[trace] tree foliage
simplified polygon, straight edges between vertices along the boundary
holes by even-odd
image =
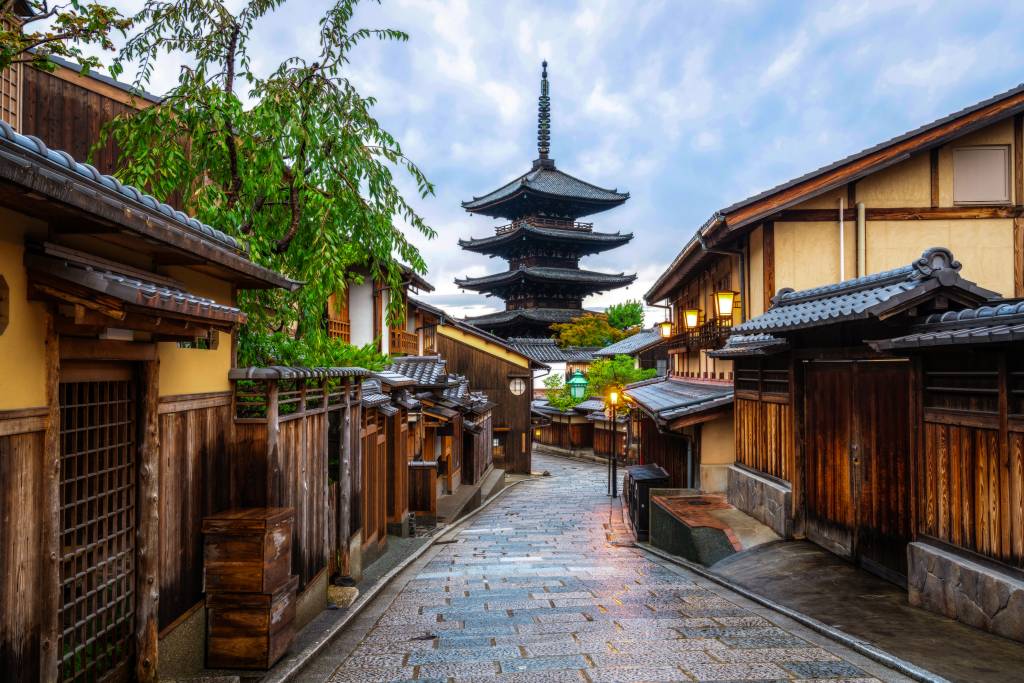
[[[636,330],[625,330],[614,327],[609,322],[608,315],[601,313],[586,313],[568,322],[552,324],[551,327],[560,346],[604,347],[616,342],[632,334]]]
[[[240,302],[254,327],[324,337],[323,316],[329,295],[342,291],[353,278],[353,268],[365,266],[388,286],[400,289],[403,278],[399,260],[423,274],[427,265],[402,228],[432,238],[435,234],[397,188],[395,171],[409,174],[421,198],[433,194],[433,186],[371,114],[375,99],[361,95],[346,76],[353,49],[366,39],[406,41],[406,34],[392,29],[349,29],[356,0],[338,0],[321,19],[315,58],[289,57],[265,75],[256,71],[249,38],[259,21],[270,22],[276,10],[303,13],[302,5],[283,10],[284,0],[250,0],[240,6],[219,0],[148,1],[134,19],[141,30],[131,36],[111,70],[117,76],[129,62],[139,65],[134,84],[140,88],[150,81],[157,56],[170,52],[184,54],[187,65],[181,67],[177,83],[158,104],[113,121],[107,130],[122,150],[118,177],[164,198],[174,197],[197,218],[248,242],[253,260],[305,283],[298,292],[264,291],[245,293]],[[396,323],[404,314],[401,297],[390,297],[389,319]],[[310,348],[325,348],[321,340]]]
[[[638,300],[627,300],[627,301],[609,306],[606,310],[609,324],[613,327],[621,330],[625,330],[642,326],[644,321],[644,308],[642,302]]]
[[[239,334],[238,363],[240,367],[264,367],[278,365],[308,367],[362,367],[372,370],[381,370],[388,364],[388,358],[380,353],[373,344],[357,346],[324,336],[308,335],[298,338],[282,332],[268,334],[245,326]]]
[[[122,35],[132,27],[132,20],[121,15],[116,8],[96,3],[87,3],[74,0],[62,5],[50,5],[48,0],[1,0],[0,5],[0,71],[16,64],[27,64],[50,73],[57,66],[49,59],[51,55],[60,57],[79,63],[85,72],[101,67],[101,60],[93,55],[86,55],[81,48],[86,45],[97,46],[104,50],[115,51],[112,34],[118,33]]]
[[[573,398],[568,387],[560,374],[552,374],[544,379],[544,383],[546,390],[546,395],[549,405],[558,410],[564,412],[570,410],[584,400],[587,396],[577,399]]]
[[[610,358],[602,358],[592,363],[588,369],[588,391],[591,395],[599,397],[606,401],[610,391],[614,389],[621,393],[626,385],[656,376],[657,372],[654,368],[639,369],[635,367],[635,363],[632,357],[620,354]]]

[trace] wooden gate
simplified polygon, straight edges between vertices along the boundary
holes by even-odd
[[[105,378],[61,382],[59,394],[61,457],[60,496],[61,555],[60,560],[60,677],[63,682],[127,680],[134,668],[135,562],[135,471],[137,446],[136,387],[126,367],[97,375]]]
[[[910,435],[911,381],[910,362],[884,360],[844,362],[811,361],[806,366],[805,472],[806,534],[809,539],[893,581],[904,583],[906,574],[906,547],[911,534]]]

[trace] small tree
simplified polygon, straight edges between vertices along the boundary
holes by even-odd
[[[85,72],[101,67],[99,57],[84,54],[81,46],[92,45],[110,51],[116,50],[111,37],[114,33],[123,34],[132,27],[132,20],[122,16],[116,8],[94,3],[86,3],[75,0],[63,5],[50,5],[47,0],[1,0],[0,5],[0,71],[16,64],[27,64],[45,71],[53,71],[56,65],[48,58],[53,55],[79,63]]]
[[[626,330],[642,326],[644,319],[644,308],[640,300],[628,300],[627,301],[609,306],[606,310],[608,321],[611,326],[621,330]]]
[[[610,358],[603,358],[596,361],[591,364],[588,371],[589,387],[589,393],[607,402],[608,393],[613,389],[617,390],[622,395],[623,388],[629,384],[654,377],[657,373],[656,369],[651,368],[643,369],[637,368],[632,357],[620,354]]]
[[[603,347],[616,342],[631,334],[610,325],[607,315],[600,313],[586,313],[569,322],[552,324],[551,327],[560,346]]]
[[[589,391],[580,399],[573,398],[569,388],[565,383],[561,375],[557,374],[552,374],[544,379],[544,384],[549,405],[563,412],[570,410],[584,400],[589,396]]]

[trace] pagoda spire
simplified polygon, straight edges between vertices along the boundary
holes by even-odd
[[[550,148],[550,109],[549,86],[547,75],[547,62],[545,59],[542,63],[541,93],[538,102],[538,145],[539,159],[548,159]]]

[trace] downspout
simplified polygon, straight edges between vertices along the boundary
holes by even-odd
[[[856,207],[856,232],[857,276],[862,277],[866,275],[866,211],[864,202],[857,202]]]
[[[838,234],[839,244],[839,282],[846,281],[845,268],[845,235],[844,212],[844,199],[840,196],[839,203],[839,230]]]

